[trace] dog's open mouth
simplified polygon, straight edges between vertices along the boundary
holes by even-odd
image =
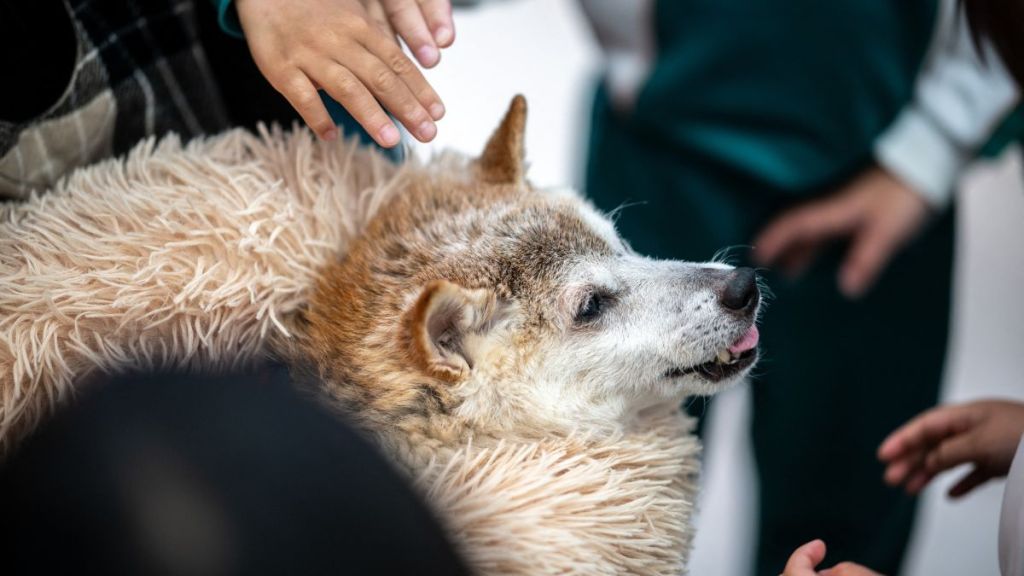
[[[757,358],[757,346],[759,339],[759,333],[756,325],[752,325],[745,334],[728,347],[718,352],[713,360],[697,365],[684,368],[673,368],[664,375],[668,378],[678,378],[692,374],[697,374],[708,380],[719,381],[735,375],[750,366]]]

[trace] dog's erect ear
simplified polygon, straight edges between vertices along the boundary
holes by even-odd
[[[473,367],[473,359],[467,349],[466,342],[468,335],[485,332],[498,317],[499,305],[497,297],[487,289],[469,290],[448,281],[438,280],[427,285],[405,317],[405,328],[410,336],[413,360],[419,367],[434,376],[450,382],[457,382],[468,376]]]
[[[476,164],[480,178],[485,182],[492,183],[518,184],[525,182],[525,145],[526,99],[521,95],[516,95],[497,130],[493,133]]]

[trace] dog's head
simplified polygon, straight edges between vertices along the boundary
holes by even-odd
[[[754,272],[718,264],[651,260],[635,253],[616,233],[612,222],[572,191],[534,189],[525,181],[523,160],[524,100],[518,96],[482,155],[461,176],[443,175],[423,178],[380,210],[341,263],[327,271],[308,312],[310,346],[323,374],[345,400],[382,413],[443,413],[470,423],[499,428],[521,425],[601,428],[626,426],[650,407],[677,405],[686,395],[711,394],[744,377],[757,359],[759,292]],[[339,391],[353,385],[358,393]]]

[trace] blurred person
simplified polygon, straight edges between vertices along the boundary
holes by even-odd
[[[1000,572],[1003,576],[1024,576],[1024,428],[1024,403],[1004,400],[980,400],[961,404],[938,407],[920,414],[891,433],[879,446],[877,455],[885,464],[884,480],[889,485],[904,486],[908,493],[917,494],[927,486],[936,475],[964,464],[970,464],[970,470],[949,489],[949,497],[961,498],[993,478],[1007,477],[1000,516],[998,549]],[[1017,0],[964,0],[963,6],[972,37],[976,45],[990,39],[1001,61],[1019,85],[1024,85],[1024,2]],[[784,570],[784,576],[874,576],[877,572],[856,563],[844,562],[819,572],[815,569],[825,559],[826,547],[823,541],[814,539],[793,552]]]
[[[753,391],[752,438],[759,478],[758,544],[753,573],[776,575],[796,546],[821,534],[837,555],[892,574],[900,568],[914,517],[915,500],[875,481],[882,470],[873,453],[887,432],[937,402],[947,342],[954,222],[948,206],[956,178],[1016,102],[1018,92],[999,62],[988,54],[986,67],[956,15],[954,3],[790,0],[781,3],[689,1],[620,3],[609,0],[580,0],[607,55],[607,69],[595,97],[585,191],[604,209],[617,211],[619,229],[639,252],[670,258],[700,260],[724,247],[754,244],[753,254],[735,259],[776,267],[792,277],[767,276],[775,294],[763,332],[767,359]]]

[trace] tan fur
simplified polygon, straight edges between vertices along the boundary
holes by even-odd
[[[470,421],[458,415],[467,370],[457,341],[439,348],[430,340],[431,320],[456,323],[469,338],[513,311],[526,319],[523,331],[509,346],[525,361],[541,342],[537,336],[557,322],[542,304],[554,296],[554,274],[563,255],[609,249],[570,207],[524,187],[522,147],[525,102],[517,99],[479,161],[447,155],[423,167],[413,162],[396,169],[375,153],[350,143],[318,143],[304,130],[250,134],[238,130],[183,146],[175,138],[142,143],[126,157],[77,171],[53,190],[0,211],[0,449],[7,449],[56,407],[69,399],[87,375],[130,367],[178,366],[222,369],[249,363],[267,354],[283,355],[339,408],[356,419],[415,480],[480,574],[586,573],[678,574],[688,553],[699,448],[683,415],[671,410],[637,430],[599,437],[553,430],[524,416],[511,421],[505,412]],[[470,245],[479,258],[437,249],[450,243]],[[524,369],[512,361],[499,369],[511,374]],[[496,233],[515,240],[504,244],[489,237]]]
[[[319,271],[346,246],[385,199],[399,189],[417,166],[411,165],[400,171],[376,154],[353,145],[325,146],[306,132],[250,134],[234,130],[214,139],[196,140],[184,147],[176,137],[140,143],[128,156],[76,171],[52,190],[21,203],[0,205],[0,452],[73,394],[72,381],[83,383],[90,374],[126,368],[167,366],[233,368],[266,354],[270,336],[288,334],[284,323],[305,301]]]

